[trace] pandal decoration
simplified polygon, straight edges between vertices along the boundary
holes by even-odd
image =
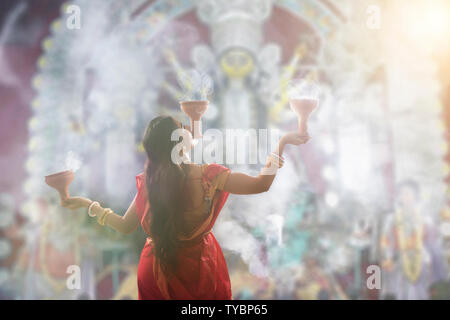
[[[402,210],[398,210],[396,216],[396,226],[398,243],[401,254],[401,259],[403,271],[407,278],[413,283],[417,281],[421,273],[422,269],[423,243],[423,225],[417,211],[414,211],[414,221],[418,224],[415,231],[410,238],[407,239],[405,235],[404,224],[404,215]],[[415,252],[408,254],[408,250],[413,250]],[[411,245],[412,239],[415,243]],[[414,256],[411,259],[411,254]]]

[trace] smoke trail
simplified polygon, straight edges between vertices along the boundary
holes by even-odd
[[[318,85],[314,81],[310,80],[299,79],[295,79],[290,81],[287,85],[288,94],[290,99],[318,99],[319,92]]]
[[[299,183],[305,179],[297,170],[293,164],[288,162],[277,174],[277,178],[272,185],[269,192],[244,197],[234,196],[230,197],[214,228],[215,235],[223,248],[234,252],[239,255],[249,268],[249,272],[259,277],[266,277],[277,273],[276,266],[273,268],[267,260],[267,251],[265,253],[264,242],[270,246],[276,245],[281,247],[283,244],[278,242],[280,237],[282,238],[283,226],[288,210],[289,203],[291,202],[293,193],[298,187]],[[265,241],[258,239],[248,230],[254,230],[256,229],[263,230]],[[280,223],[277,227],[273,225],[274,220]],[[274,238],[277,240],[275,244],[273,242]],[[247,225],[249,228],[242,227]]]
[[[237,222],[233,220],[228,221],[224,221],[218,224],[214,231],[216,232],[222,247],[232,251],[240,255],[242,259],[248,266],[251,273],[259,277],[265,277],[269,274],[267,268],[262,258],[262,248],[260,243],[245,229]]]
[[[82,166],[82,160],[77,153],[76,153],[71,150],[72,151],[69,151],[66,157],[65,164],[66,168],[75,172]]]

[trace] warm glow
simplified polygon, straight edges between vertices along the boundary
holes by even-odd
[[[431,46],[431,49],[444,49],[443,46],[446,46],[450,37],[450,26],[449,22],[450,18],[450,5],[447,1],[437,0],[435,1],[412,1],[404,2],[397,13],[402,16],[403,30],[412,40],[426,46]]]

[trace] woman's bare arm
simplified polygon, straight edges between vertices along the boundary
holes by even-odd
[[[265,192],[269,190],[272,184],[276,174],[276,170],[274,170],[269,174],[261,172],[257,177],[250,176],[246,174],[238,172],[231,172],[224,186],[224,191],[226,191],[235,194],[255,194]],[[280,156],[283,154],[284,148],[287,144],[299,145],[307,142],[310,139],[295,132],[293,133],[289,133],[282,137],[275,150],[274,153]],[[270,160],[266,164],[265,169],[270,169]]]
[[[256,177],[250,176],[244,173],[236,172],[231,172],[224,186],[224,190],[231,193],[244,195],[247,194],[255,194],[264,192],[268,191],[276,175],[261,175],[261,174]]]
[[[131,233],[135,231],[139,225],[139,220],[136,211],[135,202],[136,196],[131,203],[125,214],[121,216],[113,212],[106,217],[105,224],[109,226],[119,232],[125,234]],[[92,202],[92,200],[86,198],[80,197],[72,197],[63,201],[63,207],[71,209],[77,209],[83,207],[88,208]],[[97,216],[103,213],[104,208],[98,205],[93,205],[91,212]]]
[[[119,232],[125,234],[129,234],[135,231],[139,225],[139,220],[136,211],[135,200],[136,196],[131,203],[125,214],[121,216],[113,212],[106,217],[105,224],[109,226]]]

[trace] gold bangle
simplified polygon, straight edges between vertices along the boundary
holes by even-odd
[[[91,217],[95,217],[95,214],[92,214],[92,210],[93,206],[98,205],[96,206],[100,206],[99,202],[95,201],[94,201],[89,205],[88,210],[88,215]]]
[[[106,223],[106,220],[109,215],[110,214],[114,212],[112,210],[108,208],[107,211],[107,212],[104,217],[103,220],[103,225],[107,224]]]
[[[105,209],[105,214],[102,216],[101,223],[103,227],[105,225],[105,221],[110,209],[106,208],[108,209]]]
[[[106,219],[109,214],[113,212],[110,208],[105,208],[102,214],[100,215],[102,216],[99,216],[98,220],[97,220],[100,225],[104,226],[106,221]]]
[[[280,159],[275,157],[275,156],[271,154],[271,155],[268,156],[268,161],[272,164],[279,168],[283,167],[284,163],[284,159]]]
[[[103,211],[98,217],[97,221],[100,225],[104,225],[103,223],[103,219],[106,214],[107,210],[106,212],[106,209],[103,209]]]

